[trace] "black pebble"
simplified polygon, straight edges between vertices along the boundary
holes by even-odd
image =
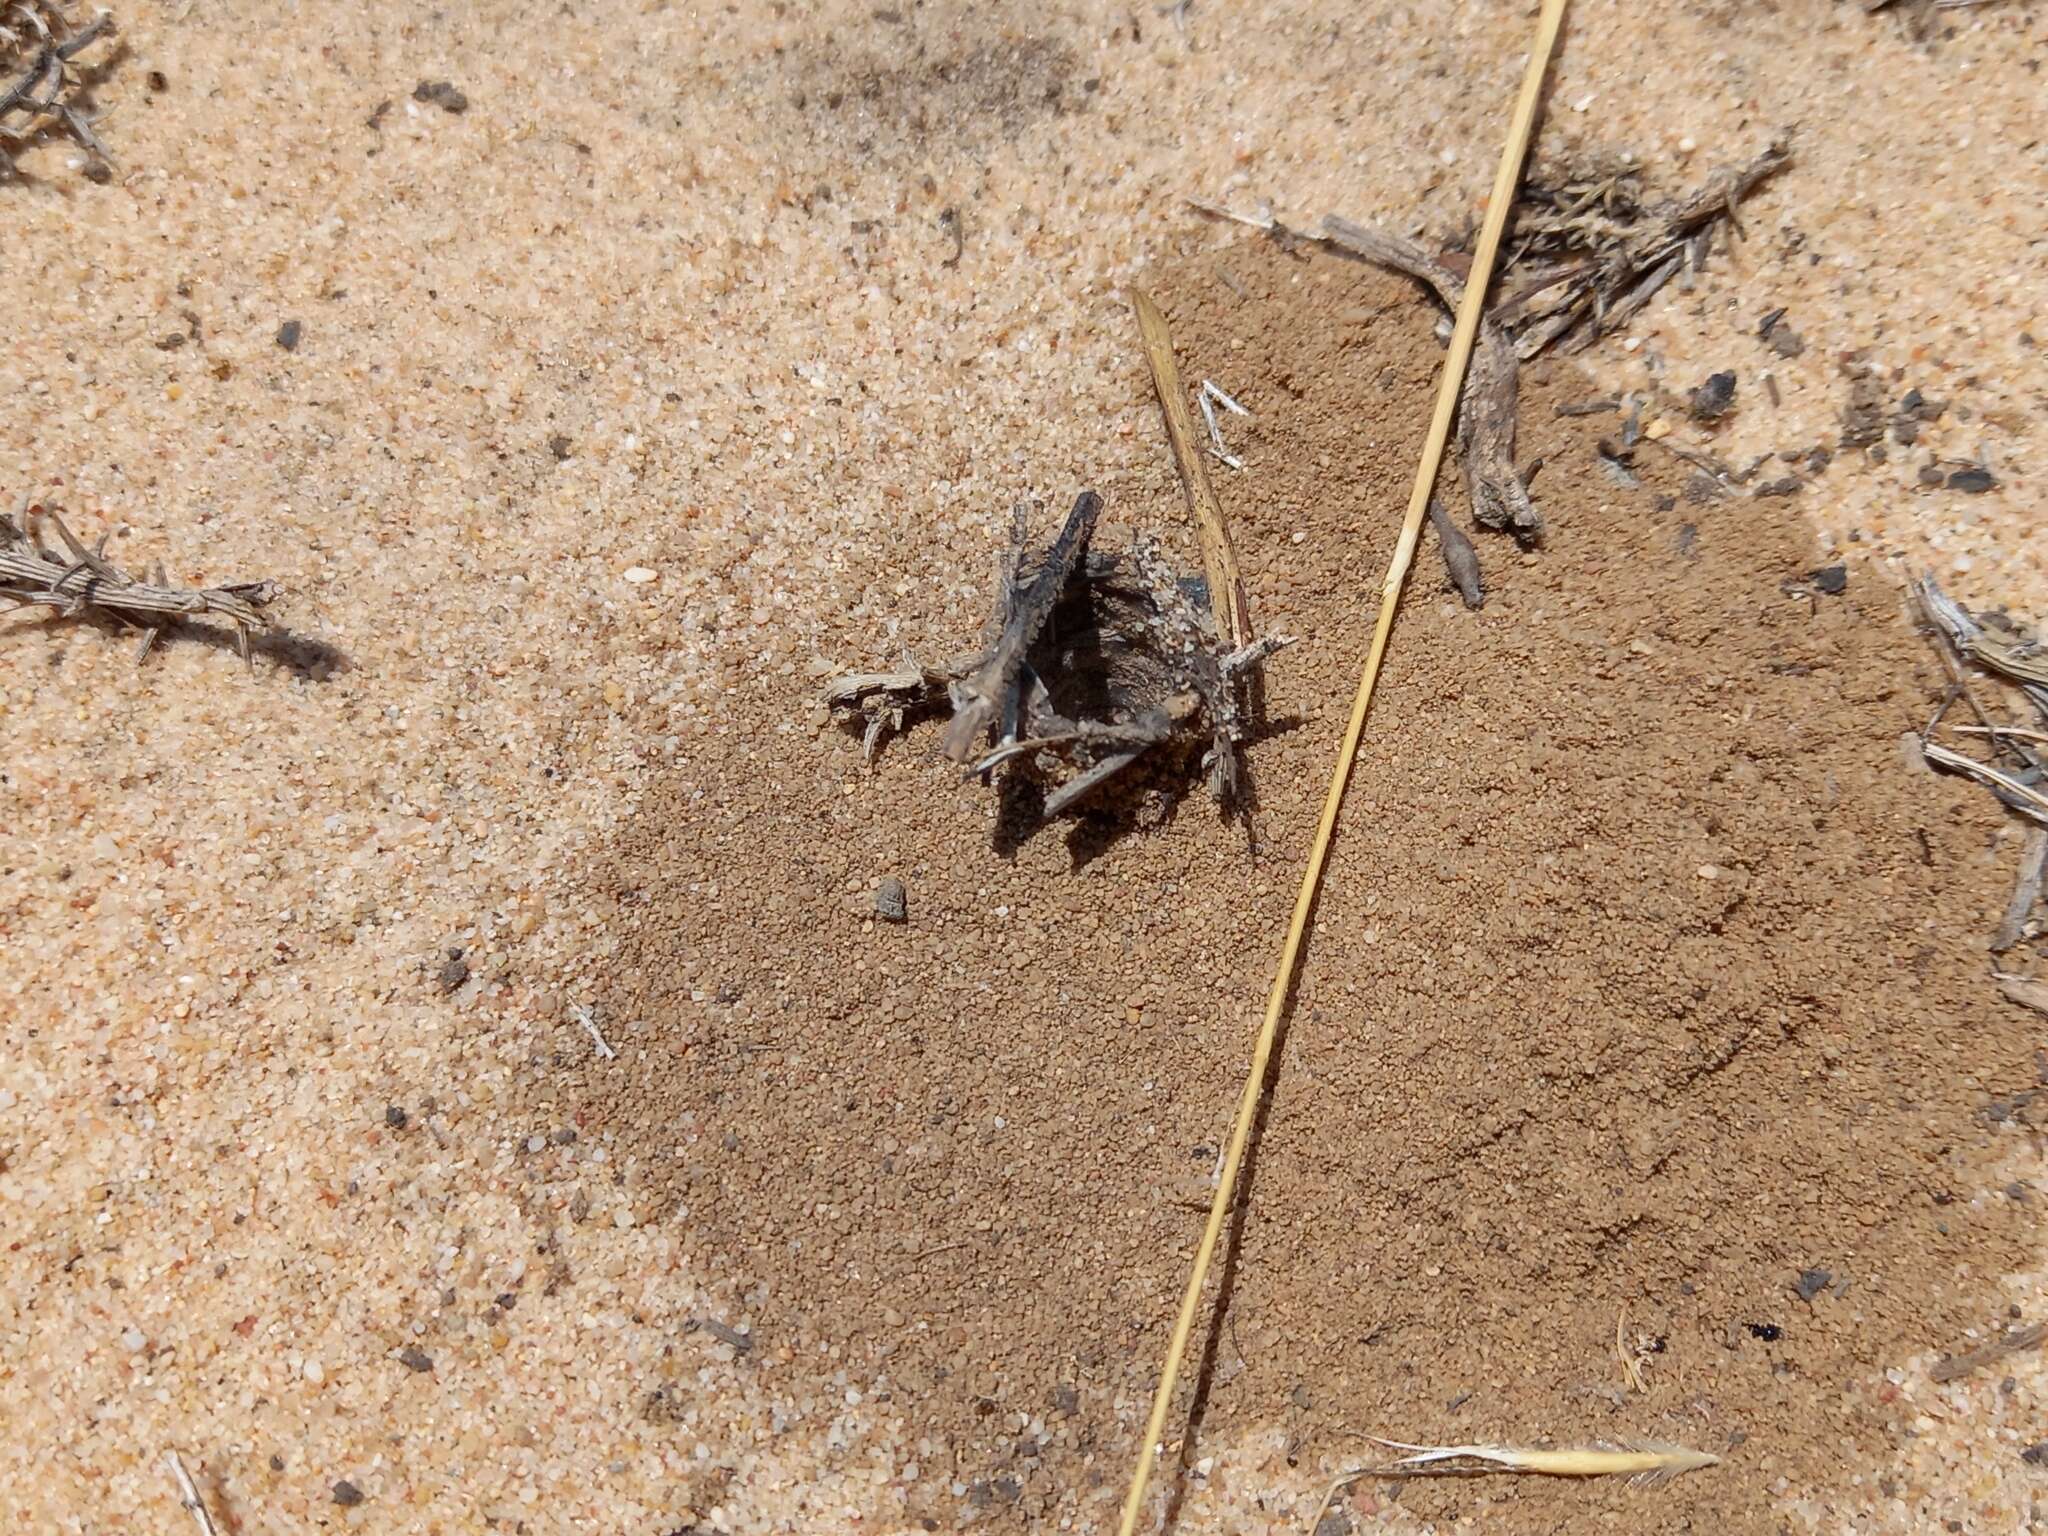
[[[1690,399],[1690,411],[1694,418],[1702,422],[1716,421],[1727,415],[1734,405],[1738,376],[1732,371],[1721,371],[1713,374],[1693,390]]]
[[[1752,1336],[1767,1343],[1776,1342],[1782,1337],[1782,1329],[1777,1325],[1773,1324],[1745,1323],[1745,1327]]]
[[[1818,592],[1830,595],[1841,595],[1846,589],[1848,578],[1846,565],[1837,564],[1816,569],[1808,573],[1808,579]],[[1808,1273],[1821,1273],[1815,1270]]]
[[[407,1369],[416,1373],[429,1373],[433,1371],[434,1365],[432,1358],[416,1347],[408,1347],[400,1351],[398,1359]]]
[[[348,1480],[339,1480],[332,1485],[332,1502],[343,1507],[354,1507],[364,1502],[365,1496],[359,1488]]]
[[[291,319],[281,324],[275,336],[277,345],[288,352],[295,351],[302,336],[303,326],[299,320]]]
[[[1975,467],[1950,473],[1946,483],[1949,489],[1972,494],[1979,494],[1990,491],[1998,484],[1995,478],[1987,469]]]
[[[384,1115],[386,1125],[395,1129],[402,1130],[406,1128],[409,1122],[409,1117],[407,1113],[401,1106],[391,1105],[386,1108]]]
[[[469,104],[466,95],[449,81],[423,81],[418,82],[413,92],[413,97],[416,101],[432,103],[438,105],[451,114],[460,114],[466,111]]]

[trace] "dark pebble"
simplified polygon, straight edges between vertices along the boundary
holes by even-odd
[[[364,1503],[365,1496],[359,1488],[348,1480],[339,1480],[332,1485],[332,1501],[337,1505],[344,1507],[354,1507]]]
[[[162,71],[153,69],[147,72],[145,79],[148,90],[153,93],[162,93],[168,89],[168,81],[166,76]]]
[[[291,319],[281,324],[275,336],[277,345],[288,352],[295,351],[301,339],[303,327],[299,320]]]
[[[1823,1268],[1809,1268],[1801,1271],[1794,1286],[1795,1292],[1802,1301],[1809,1303],[1832,1283],[1834,1278],[1831,1272]]]
[[[874,903],[876,914],[887,922],[900,923],[907,920],[907,891],[901,879],[891,876],[882,878],[875,892]]]
[[[391,1105],[386,1108],[384,1115],[386,1125],[394,1129],[401,1130],[405,1129],[409,1123],[408,1113],[401,1106]]]
[[[1919,483],[1924,486],[1939,486],[1944,482],[1944,476],[1940,469],[1932,465],[1924,465],[1917,471],[1917,478]]]
[[[1803,487],[1804,482],[1798,476],[1788,476],[1759,485],[1752,494],[1757,499],[1792,496],[1798,494]]]
[[[2033,1466],[2048,1466],[2048,1440],[2044,1440],[2026,1448],[2021,1453],[2021,1459],[2026,1463]]]
[[[447,960],[437,972],[437,980],[444,993],[452,993],[464,985],[470,976],[470,968],[460,949],[450,949]]]
[[[451,114],[460,114],[466,111],[469,105],[466,95],[449,81],[423,81],[416,85],[413,96],[416,101],[438,105]]]
[[[1716,421],[1727,415],[1733,407],[1736,395],[1737,377],[1733,371],[1720,371],[1711,375],[1692,391],[1689,408],[1693,418],[1702,422]]]
[[[1977,467],[1951,472],[1946,482],[1949,489],[1972,494],[1979,494],[1990,491],[1998,483],[1989,470]]]
[[[578,1132],[572,1127],[562,1127],[551,1133],[551,1140],[558,1145],[569,1145],[575,1143],[578,1138]]]
[[[513,1309],[518,1299],[517,1294],[513,1292],[505,1292],[497,1295],[494,1299],[495,1305],[502,1310],[508,1311]]]
[[[557,462],[566,461],[571,455],[573,446],[570,438],[563,434],[557,433],[550,436],[548,440],[548,449]]]
[[[1837,564],[1816,569],[1808,573],[1808,579],[1817,590],[1828,595],[1840,595],[1845,591],[1848,581],[1846,565]],[[1806,1271],[1807,1275],[1817,1273],[1825,1276],[1825,1271]],[[1821,1285],[1828,1283],[1824,1277]]]
[[[1782,1337],[1782,1330],[1778,1325],[1766,1323],[1746,1323],[1744,1326],[1751,1336],[1767,1343],[1776,1342]]]
[[[407,1369],[416,1373],[431,1373],[435,1367],[432,1358],[416,1347],[406,1347],[400,1351],[398,1359]]]

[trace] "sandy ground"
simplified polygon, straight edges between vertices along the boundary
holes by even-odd
[[[1156,421],[1118,285],[1236,237],[1183,211],[1183,195],[1445,228],[1471,213],[1489,175],[1529,21],[1522,7],[1190,6],[1184,31],[1148,6],[450,7],[437,11],[201,4],[120,9],[124,52],[97,91],[117,174],[90,182],[61,143],[29,149],[5,199],[4,494],[53,502],[128,565],[284,582],[293,633],[246,674],[230,649],[187,638],[136,670],[124,637],[13,619],[0,690],[0,782],[14,811],[0,847],[0,1505],[28,1530],[172,1529],[180,1517],[160,1453],[178,1447],[228,1530],[325,1523],[381,1530],[893,1529],[946,1449],[915,1444],[851,1359],[758,1360],[793,1343],[750,1332],[760,1279],[706,1251],[593,1099],[594,1044],[571,1010],[612,996],[628,929],[607,874],[645,806],[684,818],[788,779],[845,797],[874,794],[805,718],[761,719],[823,668],[887,660],[931,621],[971,622],[1012,500],[1094,482],[1164,488]],[[1799,162],[1743,211],[1748,241],[1586,360],[1586,389],[1687,389],[1717,367],[1741,373],[1743,406],[1714,447],[1732,458],[1836,442],[1854,361],[1950,405],[1914,444],[1849,455],[1771,513],[1870,581],[1930,563],[1965,597],[2046,610],[2040,346],[2048,337],[2037,7],[1877,16],[1816,2],[1683,13],[1579,4],[1556,75],[1544,153],[1627,148],[1672,186],[1792,128]],[[1892,1407],[1896,1437],[1837,1485],[1751,1460],[1748,1512],[1802,1514],[1817,1528],[2011,1531],[2039,1494],[2040,1355],[1946,1386],[1924,1373],[1952,1333],[1868,1366],[1853,1387]],[[1205,1450],[1246,1473],[1185,1503],[1185,1528],[1282,1528],[1355,1437],[1291,1453],[1289,1405],[1232,1413]],[[2048,1301],[2008,1245],[2006,1273],[1953,1276],[1984,1334]],[[674,1022],[599,1015],[622,1074],[672,1070]],[[2023,1142],[1987,1137],[1964,1204],[2040,1177]],[[1192,1042],[1219,1118],[1243,1044],[1223,1017]],[[1132,1295],[1133,1361],[1168,1303],[1181,1255],[1162,1251]],[[1318,580],[1358,571],[1378,523],[1361,511],[1357,544],[1318,520]],[[1920,485],[1931,459],[1983,463],[1998,483],[1980,496]],[[713,1004],[723,979],[716,943],[675,952],[675,975]],[[1105,1468],[1130,1452],[1129,1402],[1094,1417]],[[1756,334],[1778,306],[1807,345],[1788,359]],[[1209,958],[1254,991],[1269,946]],[[1643,1507],[1605,1496],[1582,1528],[1629,1528]],[[423,80],[458,84],[466,111],[413,99]]]

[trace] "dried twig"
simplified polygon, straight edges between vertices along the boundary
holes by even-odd
[[[1984,1345],[1959,1355],[1945,1356],[1929,1368],[1929,1379],[1941,1385],[1958,1380],[1997,1362],[2010,1354],[2036,1346],[2048,1337],[2048,1325],[2037,1323],[2015,1329]]]
[[[68,6],[53,0],[0,0],[0,77],[10,82],[0,86],[0,176],[13,169],[9,149],[36,136],[54,123],[60,123],[104,166],[112,166],[112,158],[76,101],[81,82],[72,65],[81,53],[113,31],[113,18],[104,10],[82,26],[71,19]]]
[[[55,512],[24,502],[20,524],[0,515],[0,599],[18,606],[48,606],[67,618],[89,611],[103,611],[145,632],[136,659],[145,658],[165,628],[187,618],[210,615],[224,618],[235,628],[242,658],[250,663],[250,632],[270,629],[272,621],[259,611],[279,594],[278,584],[268,580],[201,588],[168,586],[159,562],[149,583],[137,582],[105,559],[106,533],[88,550]],[[60,554],[43,543],[39,524],[48,521],[68,553]]]
[[[2010,808],[2044,822],[2048,822],[2048,795],[2002,770],[1932,742],[1923,739],[1921,749],[1929,763],[1975,778],[1991,787],[2000,800]]]
[[[2048,827],[2039,826],[2029,829],[2012,893],[1990,946],[1993,953],[2002,953],[2011,948],[2026,935],[2029,919],[2041,896],[2044,880],[2048,875]]]
[[[1445,511],[1438,496],[1432,493],[1428,503],[1427,513],[1449,576],[1469,609],[1477,610],[1483,606],[1485,594],[1481,569],[1476,551],[1471,541]]]
[[[182,1505],[192,1514],[202,1536],[217,1536],[217,1529],[202,1495],[184,1465],[178,1452],[173,1449],[165,1452],[164,1461],[178,1489]]]
[[[1475,520],[1485,528],[1510,530],[1526,540],[1540,536],[1543,523],[1514,464],[1518,367],[1514,347],[1503,329],[1493,319],[1483,317],[1458,408],[1459,457],[1470,491]],[[1332,215],[1323,221],[1323,233],[1331,242],[1375,264],[1391,268],[1429,287],[1444,306],[1455,312],[1463,298],[1464,280],[1412,241]]]
[[[1410,1453],[1391,1462],[1361,1468],[1339,1475],[1326,1491],[1307,1529],[1314,1532],[1337,1493],[1354,1483],[1374,1477],[1477,1476],[1503,1472],[1547,1476],[1583,1478],[1619,1476],[1643,1486],[1654,1485],[1691,1471],[1719,1464],[1718,1455],[1653,1441],[1585,1449],[1544,1450],[1480,1444],[1421,1446],[1374,1437],[1379,1444]]]
[[[1143,346],[1161,408],[1171,452],[1197,531],[1217,631],[1234,648],[1247,644],[1254,637],[1232,539],[1198,449],[1166,317],[1146,292],[1134,289],[1130,295],[1139,323]]]

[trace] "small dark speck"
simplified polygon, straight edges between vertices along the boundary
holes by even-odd
[[[397,1105],[389,1105],[384,1112],[385,1124],[393,1129],[404,1130],[409,1123],[409,1116],[406,1110]]]
[[[1973,467],[1948,474],[1946,484],[1949,489],[1972,494],[1980,494],[1992,490],[1998,483],[1989,470],[1978,467]]]
[[[343,1507],[355,1507],[364,1502],[365,1496],[359,1488],[348,1480],[339,1480],[332,1485],[332,1502]]]
[[[1778,1325],[1766,1323],[1746,1323],[1744,1326],[1751,1336],[1767,1343],[1778,1341],[1782,1336],[1782,1330]]]
[[[269,1456],[268,1461],[271,1471],[282,1472],[286,1466],[281,1455],[274,1453]]]
[[[277,345],[288,352],[295,351],[300,341],[303,331],[302,322],[296,319],[284,321],[279,327],[275,337]]]
[[[1688,522],[1681,525],[1677,538],[1677,550],[1680,555],[1690,557],[1697,547],[1698,532],[1696,524]]]
[[[2024,1183],[2014,1181],[2006,1186],[2004,1192],[2008,1198],[2014,1201],[2024,1203],[2030,1199],[2030,1191]]]
[[[1808,573],[1808,579],[1815,589],[1827,595],[1839,595],[1846,591],[1848,580],[1846,565],[1837,564],[1816,569]]]
[[[470,975],[470,967],[463,957],[463,953],[459,948],[449,950],[447,959],[437,972],[437,980],[444,994],[452,994],[466,983]]]
[[[1796,476],[1787,476],[1758,485],[1752,494],[1757,499],[1792,496],[1798,494],[1803,487],[1804,482]]]
[[[562,1127],[551,1133],[551,1140],[558,1145],[567,1145],[574,1144],[578,1138],[578,1131],[572,1127]]]
[[[2048,1440],[2044,1440],[2028,1447],[2020,1453],[2022,1461],[2030,1465],[2040,1467],[2048,1467]]]
[[[421,81],[414,87],[413,100],[438,105],[450,114],[461,114],[468,109],[469,103],[465,94],[449,81]]]
[[[398,1356],[399,1361],[409,1370],[415,1373],[431,1373],[434,1369],[434,1363],[431,1357],[416,1347],[408,1347],[401,1350]]]
[[[168,89],[168,81],[166,75],[160,70],[153,70],[147,72],[145,79],[148,90],[153,93],[162,93]]]
[[[1689,404],[1690,412],[1694,419],[1703,422],[1717,421],[1726,416],[1734,406],[1738,378],[1733,371],[1721,371],[1712,374],[1691,392]]]
[[[565,461],[572,456],[573,446],[571,439],[564,434],[556,433],[549,437],[547,447],[557,462]]]
[[[182,347],[188,339],[184,333],[171,333],[157,339],[154,345],[160,350],[170,351]]]
[[[513,1292],[499,1293],[494,1299],[495,1305],[500,1309],[506,1311],[512,1310],[518,1299],[517,1294]]]

